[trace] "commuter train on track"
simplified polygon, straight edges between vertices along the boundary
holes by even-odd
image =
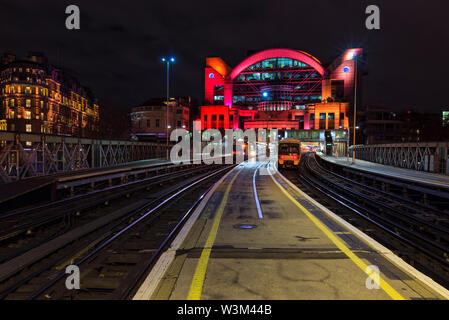
[[[286,139],[279,142],[278,147],[278,162],[279,168],[298,168],[300,163],[301,155],[301,141],[294,139]]]

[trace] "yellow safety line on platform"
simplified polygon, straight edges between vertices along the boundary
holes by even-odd
[[[325,225],[316,217],[311,213],[304,207],[280,185],[278,181],[270,174],[271,177],[275,183],[288,198],[305,214],[340,250],[344,253],[365,273],[370,277],[373,271],[373,270],[355,254]],[[398,292],[379,276],[377,280],[375,276],[370,278],[379,285],[392,299],[397,300],[406,300]]]
[[[229,193],[234,182],[240,171],[238,171],[229,183],[216,213],[211,230],[205,244],[198,262],[193,278],[188,295],[187,300],[200,300],[201,296],[206,273],[208,263],[212,249],[213,245],[215,241],[218,230],[219,225],[222,217]]]

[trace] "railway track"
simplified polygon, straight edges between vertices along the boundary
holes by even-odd
[[[0,263],[9,260],[14,257],[52,239],[73,228],[88,222],[102,214],[102,206],[118,202],[127,202],[133,196],[145,191],[158,189],[176,181],[208,169],[197,166],[183,165],[176,166],[172,165],[163,167],[155,168],[152,175],[110,186],[101,186],[95,190],[89,190],[84,193],[28,208],[16,210],[1,214],[0,219]]]
[[[139,189],[133,191],[140,194],[132,202],[126,197],[121,201],[127,205],[117,208],[111,208],[95,219],[90,219],[70,228],[59,235],[41,242],[36,246],[23,249],[21,254],[12,257],[0,265],[0,298],[7,299],[121,299],[128,298],[142,277],[147,273],[153,262],[180,227],[200,200],[199,194],[203,194],[224,174],[233,166],[203,166],[183,170],[177,173],[155,177],[148,183],[139,184]],[[81,272],[81,290],[67,290],[65,286],[65,267],[71,264],[79,265]],[[126,192],[120,188],[120,193]],[[167,184],[166,179],[172,183]],[[26,260],[27,264],[21,265]]]
[[[449,288],[449,213],[440,209],[441,202],[434,206],[428,202],[420,202],[391,192],[355,181],[326,169],[320,165],[312,154],[307,154],[303,158],[299,171],[284,172],[288,178],[305,192],[390,249],[405,260]]]

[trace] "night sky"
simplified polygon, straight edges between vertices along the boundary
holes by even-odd
[[[449,107],[448,95],[449,53],[449,6],[447,0],[403,1],[314,0],[226,1],[171,0],[111,1],[96,0],[84,1],[42,1],[0,0],[0,51],[23,55],[30,51],[43,51],[53,64],[61,66],[75,76],[83,84],[89,86],[100,101],[126,109],[136,105],[151,97],[164,97],[164,68],[160,60],[163,55],[175,54],[177,61],[172,70],[171,95],[182,96],[192,95],[202,101],[203,97],[205,56],[220,56],[233,67],[245,57],[247,51],[277,47],[285,47],[306,51],[325,63],[330,62],[346,49],[352,47],[364,47],[366,55],[367,74],[364,85],[364,104],[384,104],[398,110],[408,108],[435,112]],[[365,28],[365,7],[370,4],[377,4],[381,11],[381,30],[370,31]],[[71,4],[79,5],[81,12],[81,30],[67,30],[65,26],[65,7]]]

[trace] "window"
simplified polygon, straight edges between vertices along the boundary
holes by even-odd
[[[31,132],[32,130],[32,125],[30,124],[26,124],[26,132]]]
[[[30,111],[26,111],[25,118],[26,119],[31,119],[31,112]]]
[[[15,131],[15,124],[11,124],[10,126],[10,130],[13,131]]]
[[[220,121],[224,121],[224,115],[220,114],[222,115],[219,115],[219,119]]]
[[[212,121],[216,121],[217,119],[217,115],[212,115]]]
[[[30,87],[26,87],[25,92],[27,94],[31,94],[31,88]],[[29,77],[28,78],[29,80]]]
[[[14,107],[15,101],[14,99],[11,99],[11,107]]]
[[[313,113],[311,114],[310,115],[310,120],[315,120],[315,114]]]
[[[321,120],[325,120],[326,118],[326,113],[320,113],[319,118]]]
[[[7,124],[6,120],[0,120],[0,131],[6,131],[7,129]]]
[[[279,145],[279,154],[285,155],[292,154],[299,154],[300,150],[299,151],[299,146],[300,145],[296,144],[283,143]]]
[[[291,67],[293,62],[292,59],[284,58],[279,58],[278,61],[278,67],[281,68]]]
[[[26,106],[27,108],[31,107],[31,101],[32,100],[28,99],[26,101]]]
[[[177,122],[177,127],[181,127],[181,122],[179,119]]]
[[[147,120],[146,123],[147,128],[151,127],[150,126],[150,120]]]
[[[207,122],[207,115],[204,115],[204,122]]]
[[[14,119],[15,115],[15,112],[14,111],[10,111],[10,118],[13,119]]]
[[[335,118],[335,114],[333,113],[328,113],[328,119],[330,120],[334,120]]]
[[[159,128],[159,119],[156,119],[155,124],[156,128]]]
[[[277,59],[275,58],[271,59],[263,60],[261,64],[262,64],[262,68],[275,68],[276,66]]]

